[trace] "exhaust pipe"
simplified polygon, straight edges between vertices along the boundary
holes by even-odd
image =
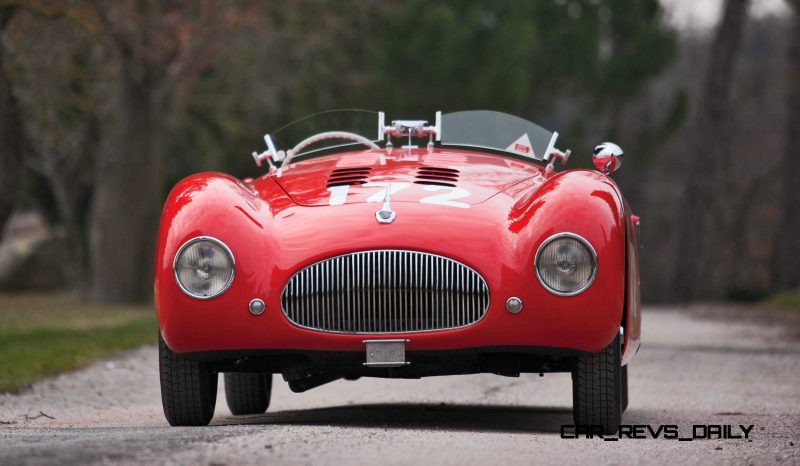
[[[314,374],[301,378],[287,380],[290,390],[295,393],[301,393],[309,390],[340,379],[340,376],[331,374]],[[285,375],[283,379],[286,379]]]

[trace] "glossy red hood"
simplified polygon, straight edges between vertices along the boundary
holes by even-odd
[[[472,151],[436,149],[429,153],[424,149],[408,150],[396,149],[387,155],[385,150],[349,152],[322,156],[294,163],[273,178],[296,204],[307,206],[317,206],[381,202],[386,192],[386,184],[391,184],[391,202],[413,202],[432,203],[449,202],[456,206],[463,204],[474,205],[482,202],[499,192],[515,184],[539,174],[543,171],[539,166],[502,156]]]

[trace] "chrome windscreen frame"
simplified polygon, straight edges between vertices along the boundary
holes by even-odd
[[[393,120],[387,125],[386,115],[383,111],[376,112],[377,133],[374,140],[362,132],[349,131],[377,143],[384,142],[387,152],[392,150],[391,138],[407,138],[409,141],[405,148],[418,148],[410,143],[410,139],[428,139],[427,149],[431,151],[434,147],[434,142],[443,147],[476,149],[515,157],[528,161],[547,162],[555,155],[561,155],[562,164],[566,164],[569,157],[569,151],[562,152],[555,147],[559,134],[554,131],[550,131],[526,119],[506,113],[486,110],[470,110],[444,114],[440,111],[435,112],[434,125],[428,125],[426,120]],[[520,122],[526,126],[520,129],[525,137],[536,132],[550,133],[546,145],[542,139],[538,148],[531,143],[528,147],[534,155],[527,155],[510,149],[504,143],[499,145],[459,139],[449,141],[445,139],[445,132],[444,119],[451,115],[468,113],[487,113],[498,118],[505,118],[509,121]],[[276,147],[272,134],[264,134],[267,150],[261,152],[255,151],[251,154],[257,166],[268,165],[270,173],[275,172],[280,173],[290,152],[290,148],[280,149]],[[294,154],[303,157],[330,153],[355,147],[358,143],[350,143],[331,145]],[[316,116],[312,115],[277,130],[280,131],[292,125]],[[354,111],[350,109],[325,111],[318,115],[341,111]],[[537,156],[535,151],[542,150],[545,151]],[[334,128],[328,131],[341,131]],[[490,124],[493,120],[487,120]]]

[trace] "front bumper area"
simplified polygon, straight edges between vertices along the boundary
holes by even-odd
[[[489,308],[481,320],[471,325],[454,329],[400,333],[333,333],[307,329],[293,324],[282,311],[279,297],[260,292],[255,285],[250,293],[228,293],[212,300],[195,300],[181,293],[163,294],[156,299],[161,333],[168,346],[176,353],[198,353],[220,351],[239,351],[288,350],[318,352],[348,352],[363,354],[365,339],[406,339],[406,352],[446,351],[496,347],[531,347],[581,351],[595,353],[606,347],[619,330],[623,305],[620,295],[616,290],[604,289],[601,282],[596,282],[589,290],[576,296],[560,297],[548,293],[536,285],[508,289],[492,283]],[[259,315],[249,314],[248,303],[254,297],[264,297],[266,311]],[[525,304],[521,312],[511,313],[504,308],[508,296],[518,296]]]
[[[365,367],[365,352],[341,351],[265,350],[233,350],[185,353],[182,357],[210,363],[213,370],[221,372],[249,372],[280,373],[287,380],[294,391],[302,391],[341,378],[355,379],[361,377],[399,378],[414,379],[430,376],[457,375],[487,373],[508,376],[518,376],[522,373],[567,372],[571,370],[577,357],[587,353],[579,351],[556,348],[521,346],[502,347],[498,346],[438,351],[412,351],[405,353],[409,364],[401,367]]]

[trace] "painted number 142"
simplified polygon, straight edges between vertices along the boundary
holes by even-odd
[[[419,199],[420,203],[446,206],[460,208],[469,208],[469,204],[462,202],[458,202],[455,200],[469,197],[470,192],[462,188],[433,185],[425,185],[424,190],[430,192],[444,192]],[[383,201],[386,197],[388,188],[390,197],[399,192],[409,187],[410,183],[369,182],[361,185],[366,188],[373,187],[382,188],[365,199],[369,203],[378,203]],[[328,188],[328,192],[330,192],[329,205],[341,205],[345,204],[349,193],[350,185],[345,185],[341,186],[335,186]]]

